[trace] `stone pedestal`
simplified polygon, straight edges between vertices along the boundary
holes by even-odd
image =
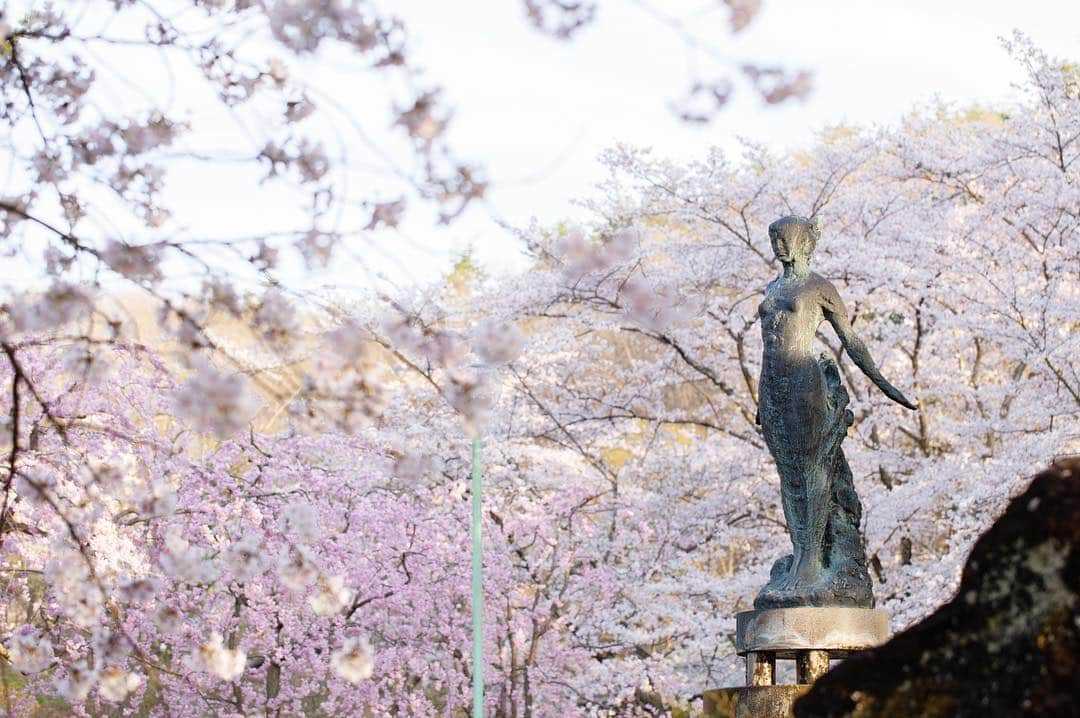
[[[856,651],[880,645],[888,639],[888,615],[881,610],[842,607],[800,607],[749,611],[736,614],[736,652],[746,660],[746,687],[711,690],[704,693],[705,717],[713,718],[789,718],[795,700],[806,692],[814,681],[829,670],[831,660],[844,658]],[[796,665],[796,685],[776,685],[776,660],[794,660]]]
[[[703,698],[703,718],[790,718],[794,702],[811,688],[807,685],[774,685],[770,686],[751,686],[715,689],[704,691]]]

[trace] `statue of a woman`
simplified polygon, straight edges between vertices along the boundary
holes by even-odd
[[[912,410],[917,407],[879,373],[866,347],[853,330],[844,305],[834,285],[808,268],[820,231],[814,221],[791,215],[769,225],[773,253],[783,266],[783,274],[769,283],[759,308],[764,345],[759,390],[758,420],[780,476],[782,504],[794,551],[775,562],[769,581],[755,600],[755,609],[801,606],[842,606],[873,607],[873,596],[859,531],[861,506],[853,488],[852,475],[840,445],[854,417],[847,407],[849,398],[832,359],[814,357],[813,344],[818,327],[824,319],[832,325],[852,361],[890,399]]]

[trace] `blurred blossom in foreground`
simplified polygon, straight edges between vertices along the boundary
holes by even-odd
[[[98,688],[100,695],[106,700],[112,702],[120,702],[126,699],[128,695],[139,687],[144,680],[139,674],[129,673],[118,667],[109,667],[102,672]]]
[[[339,612],[347,605],[353,593],[344,585],[344,576],[332,576],[330,577],[320,577],[316,590],[309,599],[309,605],[316,614],[322,616],[328,616]]]
[[[22,674],[33,674],[42,672],[51,666],[54,660],[53,646],[41,630],[29,625],[24,625],[17,629],[6,645],[7,653],[13,667]]]
[[[223,680],[230,681],[240,676],[246,668],[246,653],[239,649],[229,649],[223,646],[223,636],[216,631],[211,633],[209,640],[199,647],[196,652],[189,655],[186,660],[188,667],[193,670],[206,672],[214,675]]]
[[[357,683],[372,676],[374,669],[374,655],[371,647],[366,638],[361,637],[347,638],[340,648],[331,655],[331,666],[336,673],[350,683]]]
[[[524,347],[524,335],[516,325],[510,322],[496,322],[491,320],[480,323],[473,335],[474,348],[479,356],[486,362],[492,364],[509,363],[518,357]]]
[[[178,416],[189,422],[200,431],[223,438],[231,436],[245,429],[260,407],[247,378],[239,373],[226,373],[216,368],[207,360],[201,357],[192,361],[196,374],[175,392],[175,407]]]

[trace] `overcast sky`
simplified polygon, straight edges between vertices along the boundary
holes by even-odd
[[[652,148],[656,155],[686,161],[702,157],[712,145],[736,151],[739,136],[782,150],[809,144],[820,129],[840,123],[861,125],[890,124],[914,108],[941,100],[961,108],[975,104],[1006,107],[1018,97],[1011,86],[1023,78],[998,41],[1019,28],[1051,55],[1080,60],[1080,0],[763,0],[763,10],[745,32],[731,37],[726,6],[719,0],[599,0],[598,18],[569,42],[554,40],[529,26],[521,0],[384,0],[384,5],[406,21],[413,60],[426,69],[426,82],[444,87],[443,100],[455,110],[448,137],[457,154],[483,167],[491,183],[488,197],[447,228],[434,225],[429,211],[415,206],[401,227],[355,249],[362,263],[338,262],[331,273],[310,273],[298,262],[284,272],[286,282],[363,288],[377,271],[401,285],[430,282],[446,272],[455,256],[471,247],[487,270],[497,273],[528,268],[519,244],[498,222],[525,226],[533,216],[544,224],[588,219],[572,202],[588,195],[604,174],[596,156],[618,141]],[[363,60],[332,49],[310,58],[288,58],[290,66],[320,91],[314,101],[323,109],[300,127],[323,140],[332,156],[346,158],[348,169],[341,174],[353,196],[386,201],[400,195],[385,161],[397,151],[407,159],[389,99],[395,88],[382,74],[369,72]],[[99,98],[115,106],[148,102],[192,126],[183,146],[209,156],[254,155],[262,148],[258,124],[222,107],[195,68],[172,65],[143,49],[120,45],[85,49],[111,70]],[[226,161],[208,169],[206,163],[180,160],[169,167],[167,201],[185,235],[192,238],[258,235],[304,225],[307,211],[284,186],[261,180],[266,167]],[[808,99],[770,107],[745,86],[708,125],[686,125],[670,109],[694,80],[734,75],[742,61],[813,71],[816,87]],[[145,229],[134,225],[124,235],[123,216],[106,216],[102,230],[141,242]],[[110,17],[85,17],[84,22],[120,31]]]
[[[618,141],[651,147],[659,155],[688,160],[703,155],[711,144],[733,149],[740,135],[779,148],[806,145],[823,126],[840,123],[864,125],[892,123],[916,106],[940,99],[959,106],[1007,104],[1016,98],[1011,86],[1022,77],[998,40],[1019,28],[1052,55],[1080,59],[1080,3],[1068,0],[905,0],[896,3],[855,0],[764,0],[762,11],[750,27],[732,40],[728,32],[726,8],[717,0],[602,0],[597,21],[568,44],[542,36],[529,27],[518,0],[441,2],[434,0],[395,0],[393,7],[409,23],[414,54],[446,91],[456,109],[452,137],[460,153],[483,162],[493,182],[489,204],[500,217],[523,224],[533,215],[545,223],[582,215],[570,202],[588,193],[602,175],[596,154]],[[816,88],[810,99],[767,108],[752,92],[742,91],[707,127],[682,124],[669,109],[695,77],[715,78],[732,68],[723,59],[737,63],[744,59],[813,70]],[[487,213],[477,210],[443,233],[410,223],[409,234],[457,250],[472,245],[482,260],[494,268],[521,266],[513,245],[505,240]],[[677,19],[710,51],[688,49],[684,37],[655,14]]]

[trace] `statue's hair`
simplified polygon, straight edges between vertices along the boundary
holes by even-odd
[[[816,218],[809,218],[793,215],[780,218],[769,225],[768,232],[771,239],[775,239],[782,233],[789,237],[793,235],[801,239],[809,239],[812,251],[820,237],[820,228]]]

